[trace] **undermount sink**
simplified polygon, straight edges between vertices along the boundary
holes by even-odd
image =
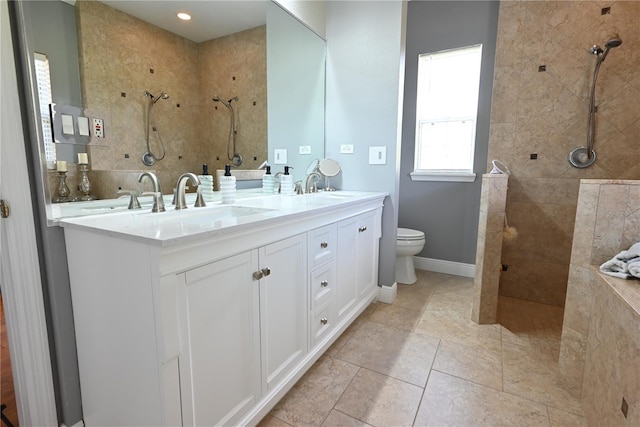
[[[272,209],[258,208],[233,205],[221,205],[210,208],[201,210],[179,211],[175,211],[172,216],[178,222],[184,224],[193,224],[209,226],[214,222],[219,222],[227,220],[232,220],[243,217],[267,213],[273,211]]]

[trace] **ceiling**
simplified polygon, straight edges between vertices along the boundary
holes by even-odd
[[[183,37],[198,43],[266,24],[266,0],[160,0],[99,0],[100,2]],[[182,21],[175,16],[179,12],[188,12],[192,17],[191,21]]]

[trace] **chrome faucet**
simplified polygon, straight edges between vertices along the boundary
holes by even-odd
[[[185,194],[186,190],[186,181],[190,180],[193,185],[200,185],[200,181],[198,177],[193,173],[188,172],[181,175],[178,179],[177,184],[177,188],[175,208],[177,210],[186,209],[187,207]]]
[[[152,172],[145,171],[138,176],[138,182],[142,183],[143,179],[146,177],[152,182],[153,192],[144,192],[143,195],[152,195],[154,199],[154,203],[151,211],[155,213],[160,212],[165,212],[164,202],[161,187],[156,175]]]
[[[317,192],[317,185],[315,181],[318,180],[318,181],[322,179],[322,178],[319,173],[314,171],[315,172],[312,172],[307,175],[305,189],[305,193],[312,193]]]

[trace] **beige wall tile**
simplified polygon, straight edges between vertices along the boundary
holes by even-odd
[[[105,139],[89,146],[92,170],[156,170],[166,195],[170,193],[179,175],[186,171],[200,173],[202,164],[207,162],[211,173],[227,164],[227,143],[229,139],[230,115],[227,109],[211,100],[215,94],[227,99],[238,96],[239,100],[233,102],[237,116],[237,150],[244,158],[243,168],[255,168],[266,159],[266,108],[266,30],[264,26],[199,44],[180,37],[95,1],[77,2],[80,41],[81,73],[84,106],[105,121]],[[149,146],[157,158],[166,155],[151,168],[142,165],[141,156],[146,150],[146,121],[149,99],[142,94],[145,90],[157,96],[162,90],[170,95],[170,99],[158,101],[151,109],[152,124],[159,132],[150,131]],[[101,180],[96,186],[96,193],[108,195],[112,191],[100,189]]]
[[[560,384],[568,390],[571,395],[581,399],[587,340],[587,336],[575,331],[567,326],[563,326],[559,361],[558,368],[558,379]]]
[[[569,274],[567,294],[564,317],[564,324],[574,330],[584,335],[588,333],[590,319],[593,302],[593,294],[596,281],[595,273],[591,267],[571,264]]]
[[[514,271],[527,269],[526,264],[552,263],[569,264],[574,212],[568,211],[549,212],[539,206],[546,204],[576,206],[578,181],[585,178],[617,178],[640,179],[640,151],[637,142],[640,101],[640,75],[637,50],[628,48],[640,42],[640,34],[635,29],[640,13],[637,2],[611,2],[611,15],[600,15],[601,2],[585,1],[559,2],[519,1],[503,1],[500,5],[489,153],[489,157],[503,160],[512,171],[507,210],[509,220],[520,232],[518,245],[504,250]],[[587,103],[595,58],[586,52],[591,44],[603,44],[610,35],[617,32],[623,40],[623,46],[611,51],[601,69],[596,96],[600,108],[597,121],[596,151],[599,159],[588,169],[575,169],[566,162],[569,151],[585,144],[586,134]],[[539,286],[540,276],[533,280],[506,283],[509,294],[527,298],[532,295],[549,303],[561,305],[556,287]],[[599,260],[612,246],[627,245],[631,239],[609,242],[600,233]],[[566,268],[558,268],[548,274],[557,274],[556,278],[546,277],[552,284],[566,281]],[[556,231],[547,244],[534,238],[532,232]],[[633,219],[629,217],[628,234],[635,234],[637,227]],[[520,209],[512,209],[515,202],[528,202]],[[547,213],[558,219],[542,221]],[[538,153],[538,160],[529,160],[531,153]],[[540,65],[546,65],[546,72],[537,72]],[[516,287],[537,289],[515,291]],[[536,252],[536,248],[545,248],[545,253]]]

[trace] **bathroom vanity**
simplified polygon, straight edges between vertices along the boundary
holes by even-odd
[[[260,196],[241,199],[234,205],[211,204],[207,207],[160,213],[131,211],[59,220],[64,229],[68,256],[85,426],[128,425],[245,425],[258,423],[352,322],[377,297],[378,243],[381,233],[381,213],[385,194],[340,191],[292,196]]]

